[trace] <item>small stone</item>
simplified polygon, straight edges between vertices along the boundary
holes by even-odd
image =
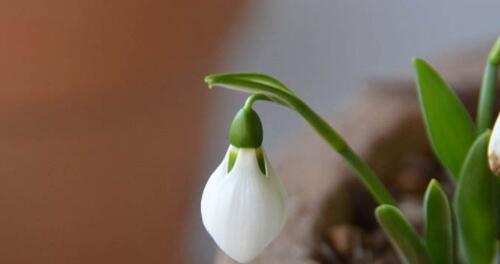
[[[335,252],[340,255],[344,257],[348,257],[352,255],[355,249],[361,245],[361,230],[356,227],[348,225],[339,225],[333,227],[329,229],[328,234],[331,245]]]

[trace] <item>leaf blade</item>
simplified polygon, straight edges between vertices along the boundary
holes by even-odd
[[[205,77],[205,82],[208,84],[209,88],[216,86],[247,93],[252,94],[259,94],[264,96],[268,98],[273,101],[285,106],[290,107],[289,103],[282,98],[289,98],[294,96],[289,89],[284,89],[275,87],[264,82],[255,81],[251,79],[238,77],[241,74],[216,74],[214,75],[210,75]]]
[[[411,264],[430,263],[430,258],[424,243],[402,214],[396,207],[389,205],[380,205],[375,211],[376,218],[382,228],[391,241],[391,243],[396,250],[402,262]]]
[[[425,242],[429,251],[429,253],[434,263],[438,263],[442,264],[453,263],[453,251],[454,247],[453,238],[452,217],[451,210],[447,196],[437,181],[434,178],[429,184],[425,194],[424,203],[425,229]]]
[[[428,136],[434,151],[436,155],[441,162],[451,173],[455,179],[459,177],[461,165],[467,154],[468,150],[475,138],[475,130],[473,122],[467,111],[456,95],[441,77],[428,63],[421,59],[415,58],[413,62],[416,74],[417,89],[422,112]]]
[[[490,132],[486,131],[478,137],[472,146],[463,165],[455,196],[455,204],[457,219],[457,226],[460,236],[460,245],[465,258],[471,263],[491,263],[495,253],[495,227],[494,218],[493,195],[492,189],[494,176],[492,174],[488,166],[487,155],[487,149]]]
[[[229,73],[217,74],[206,76],[205,81],[208,82],[215,79],[224,79],[228,78],[249,81],[266,85],[283,91],[292,94],[294,92],[280,81],[270,76],[263,74],[259,73],[245,72],[235,72],[233,73]]]

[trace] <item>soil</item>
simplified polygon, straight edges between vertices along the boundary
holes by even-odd
[[[324,229],[314,251],[312,258],[319,263],[341,263],[348,264],[371,263],[387,264],[400,263],[393,249],[385,235],[378,225],[374,217],[375,203],[360,184],[351,184],[347,193],[351,202],[352,210],[347,218],[351,221],[330,226]],[[396,198],[404,215],[416,230],[421,234],[424,227],[423,219],[422,202],[427,185],[431,178],[436,178],[449,194],[452,188],[452,184],[445,172],[434,158],[432,153],[419,153],[421,154],[403,158],[396,173],[385,182],[391,192]]]

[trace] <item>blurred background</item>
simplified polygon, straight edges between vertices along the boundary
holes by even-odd
[[[439,60],[476,49],[484,56],[491,43],[500,33],[499,2],[491,0],[417,1],[297,1],[258,0],[250,1],[161,1],[5,0],[0,2],[0,263],[210,263],[215,246],[202,227],[199,212],[199,202],[204,183],[222,158],[228,143],[226,132],[232,117],[244,101],[244,95],[216,89],[209,91],[202,81],[205,74],[224,71],[258,71],[275,76],[286,83],[322,114],[331,117],[336,113],[348,111],[352,98],[363,94],[370,80],[411,80],[410,57],[415,56]],[[265,128],[265,145],[271,159],[292,135],[308,128],[293,113],[272,105],[258,104]],[[468,59],[457,59],[456,68],[467,67]]]

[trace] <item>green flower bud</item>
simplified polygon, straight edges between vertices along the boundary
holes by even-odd
[[[257,148],[262,145],[263,137],[263,132],[262,125],[260,119],[258,115],[253,109],[249,108],[241,108],[235,116],[232,122],[229,133],[229,138],[231,145],[240,148]]]

